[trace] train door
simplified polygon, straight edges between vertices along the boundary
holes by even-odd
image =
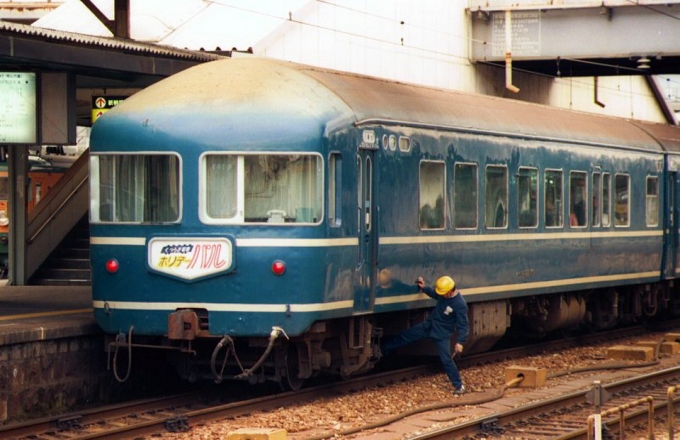
[[[678,200],[680,196],[680,174],[676,171],[669,171],[666,184],[665,212],[669,213],[664,222],[664,243],[663,266],[663,278],[667,279],[676,277],[677,258],[679,241],[678,236],[679,221],[680,221],[678,210],[679,205]]]
[[[375,299],[375,288],[377,256],[377,222],[374,185],[375,179],[375,144],[367,142],[365,138],[363,143],[359,147],[357,157],[357,215],[359,244],[358,249],[358,259],[355,276],[354,313],[366,313],[372,311]]]

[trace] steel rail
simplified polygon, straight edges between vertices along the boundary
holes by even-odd
[[[536,415],[550,412],[584,403],[589,390],[574,392],[546,400],[533,403],[482,417],[457,425],[412,437],[411,440],[464,438],[467,436],[471,437],[491,428],[497,428],[521,420],[525,420]],[[635,388],[672,381],[680,381],[680,366],[678,366],[611,383],[603,386],[610,394],[615,394]],[[583,429],[578,429],[554,438],[567,439],[586,438],[586,419],[583,419]],[[636,411],[626,416],[627,420],[639,420],[634,417],[646,417],[646,411]],[[618,418],[604,421],[611,429],[615,429]],[[657,413],[664,411],[666,407],[665,403],[660,403],[654,406]]]
[[[188,430],[192,426],[225,418],[240,416],[258,411],[292,405],[330,395],[349,393],[362,389],[404,381],[427,374],[439,373],[441,368],[438,362],[428,358],[432,363],[390,371],[378,372],[369,376],[353,378],[342,382],[314,386],[295,392],[277,393],[243,401],[234,401],[224,404],[205,403],[208,397],[224,403],[224,387],[220,387],[154,399],[148,399],[66,414],[55,417],[14,425],[0,427],[0,438],[30,436],[38,438],[40,432],[64,431],[64,437],[75,440],[131,438],[163,432]],[[557,350],[643,334],[646,328],[640,326],[582,337],[576,337],[467,356],[456,361],[462,368],[539,353],[548,350]],[[105,421],[123,417],[131,425],[123,426],[115,421],[116,427],[107,426]],[[250,387],[255,391],[259,387]]]

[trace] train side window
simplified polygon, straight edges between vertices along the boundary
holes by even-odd
[[[341,201],[342,179],[342,156],[338,153],[332,153],[329,158],[329,170],[328,193],[329,208],[328,217],[330,226],[341,226],[342,222]]]
[[[476,229],[478,225],[478,206],[477,195],[478,191],[477,168],[477,164],[467,164],[457,163],[454,168],[454,184],[453,188],[454,216],[454,224],[456,229]]]
[[[602,227],[611,227],[611,175],[610,173],[602,173],[602,201],[601,205],[602,213]]]
[[[563,227],[563,172],[560,170],[545,170],[544,185],[545,190],[544,199],[544,216],[545,226],[550,228],[557,227]]]
[[[489,229],[494,229],[507,228],[508,223],[507,219],[508,195],[508,174],[507,167],[501,166],[487,166],[485,174],[485,226]]]
[[[538,226],[537,199],[538,170],[534,168],[528,168],[520,167],[517,179],[517,189],[518,223],[519,227],[526,228],[534,228]]]
[[[401,136],[399,138],[399,150],[402,152],[410,152],[411,148],[411,143],[410,138]]]
[[[658,190],[658,177],[648,175],[646,183],[646,226],[658,226],[659,211]]]
[[[600,207],[600,202],[602,199],[601,192],[602,194],[601,173],[599,172],[593,172],[592,177],[592,201],[591,199],[592,225],[593,227],[597,227],[601,226],[601,217],[602,215]]]
[[[419,185],[420,195],[420,209],[419,220],[421,229],[443,229],[445,224],[445,201],[444,196],[446,176],[445,175],[445,163],[437,161],[422,161],[420,165]]]
[[[357,227],[360,232],[361,228],[361,224],[362,220],[361,218],[363,211],[363,163],[361,157],[357,155],[357,192]]]
[[[364,197],[364,208],[366,231],[370,231],[372,227],[373,217],[373,168],[372,161],[370,157],[366,157],[365,162],[365,168],[366,176],[365,180],[366,190]]]
[[[395,135],[390,135],[388,139],[388,147],[390,151],[395,151],[396,149],[397,140]]]
[[[614,179],[615,187],[615,195],[614,202],[615,208],[614,212],[615,220],[614,225],[617,227],[630,226],[630,179],[629,175],[623,174],[616,174]]]
[[[569,195],[570,217],[570,227],[585,227],[587,224],[588,215],[587,190],[587,173],[580,171],[575,171],[570,173],[570,191]]]

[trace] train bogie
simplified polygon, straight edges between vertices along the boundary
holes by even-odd
[[[107,333],[119,336],[110,349],[156,344],[171,349],[183,376],[279,381],[292,388],[322,372],[347,377],[373,368],[380,340],[422,320],[433,302],[413,285],[418,275],[432,281],[444,273],[453,276],[470,306],[471,337],[466,352],[488,350],[510,330],[536,335],[585,326],[605,328],[677,310],[674,285],[678,239],[674,216],[680,165],[669,128],[427,88],[269,60],[245,58],[205,64],[171,77],[126,100],[94,124],[91,142],[91,225],[93,297],[96,319]]]

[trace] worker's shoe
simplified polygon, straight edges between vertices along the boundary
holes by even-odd
[[[466,390],[464,385],[459,386],[461,387],[455,389],[453,393],[455,396],[459,396],[465,394]]]

